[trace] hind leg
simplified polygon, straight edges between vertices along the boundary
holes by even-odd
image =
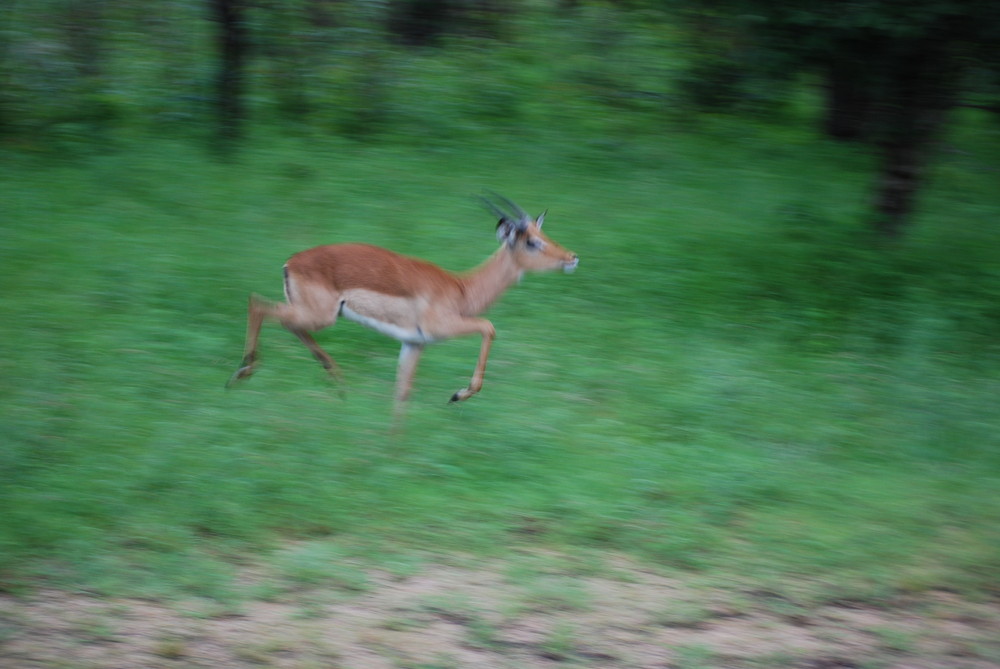
[[[276,319],[299,339],[334,379],[341,380],[340,370],[332,358],[318,344],[310,333],[332,326],[336,321],[340,304],[340,296],[338,292],[327,287],[307,284],[302,286],[290,275],[286,272],[285,290],[287,303],[275,305],[274,314]]]
[[[291,332],[297,336],[300,340],[312,353],[332,378],[339,382],[343,382],[343,377],[339,368],[335,362],[318,344],[307,330],[285,325]]]
[[[227,382],[227,388],[237,381],[248,377],[252,375],[257,362],[257,349],[259,334],[265,317],[273,317],[274,305],[262,299],[255,295],[251,295],[249,299],[246,340],[243,357],[240,366]]]
[[[300,288],[286,275],[286,296],[289,302],[285,303],[270,302],[253,294],[249,300],[247,333],[244,355],[240,366],[230,379],[227,386],[252,375],[258,361],[257,349],[260,330],[265,319],[275,320],[298,337],[332,376],[339,379],[339,370],[331,357],[321,349],[309,331],[316,331],[332,325],[336,321],[340,298],[337,292],[325,288],[315,287]]]

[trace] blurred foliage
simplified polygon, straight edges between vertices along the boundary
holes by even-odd
[[[427,123],[431,139],[449,127],[459,135],[497,123],[525,127],[572,122],[598,129],[624,111],[635,117],[630,123],[654,130],[670,100],[670,71],[677,69],[673,27],[658,10],[627,12],[602,4],[581,3],[573,8],[556,4],[484,1],[382,3],[357,1],[298,0],[293,2],[253,2],[241,6],[250,42],[246,78],[249,115],[259,126],[274,124],[296,132],[334,133],[352,137],[419,137]],[[0,94],[1,127],[7,138],[39,147],[68,140],[102,146],[120,136],[149,131],[202,135],[213,127],[214,81],[219,66],[215,43],[218,28],[202,0],[174,0],[162,3],[154,17],[128,0],[107,0],[79,9],[85,3],[45,0],[4,4],[0,65],[7,81]],[[446,10],[433,34],[407,36],[406,22],[435,3]]]
[[[880,156],[871,221],[875,230],[887,238],[898,238],[911,222],[917,194],[949,113],[971,90],[982,89],[978,70],[998,71],[997,48],[1000,44],[1000,4],[983,0],[897,2],[893,0],[855,0],[819,4],[795,0],[721,0],[713,3],[681,2],[681,12],[704,57],[697,61],[683,87],[702,108],[734,108],[748,90],[767,90],[751,83],[763,77],[765,82],[786,80],[789,74],[805,71],[817,75],[826,93],[823,129],[834,138],[872,142]]]
[[[465,113],[507,117],[512,110],[493,94],[511,84],[519,97],[544,96],[548,103],[592,101],[639,116],[637,123],[655,123],[657,116],[679,104],[699,109],[771,110],[791,98],[792,75],[800,63],[820,64],[835,56],[869,62],[869,74],[878,74],[879,41],[923,35],[928,29],[950,24],[977,66],[976,91],[989,90],[996,64],[993,48],[1000,28],[991,2],[903,3],[881,1],[804,5],[795,2],[635,3],[617,6],[593,2],[552,3],[505,0],[408,0],[403,2],[297,0],[239,3],[250,39],[249,94],[253,118],[351,135],[380,133],[425,97],[453,98],[447,76],[440,83],[428,72],[417,91],[410,85],[413,72],[446,64],[472,93],[483,88],[473,108],[437,109],[457,116],[443,121],[461,124]],[[7,2],[0,10],[0,67],[5,79],[0,96],[1,125],[6,135],[38,142],[51,135],[128,128],[205,130],[217,64],[212,16],[203,0],[166,0],[153,15],[131,0]]]
[[[908,3],[879,0],[812,5],[798,1],[636,2],[617,3],[496,0],[296,0],[289,2],[233,0],[169,0],[153,16],[132,0],[7,2],[2,11],[0,135],[27,147],[100,150],[144,133],[186,135],[229,145],[251,128],[317,135],[333,134],[365,141],[448,142],[478,134],[576,128],[591,141],[613,145],[623,138],[658,133],[665,121],[690,122],[705,114],[722,112],[786,123],[803,92],[819,87],[827,93],[823,104],[810,109],[832,137],[868,140],[879,155],[871,221],[886,237],[898,237],[912,219],[914,204],[949,109],[962,100],[995,109],[1000,17],[995,3],[972,0]]]

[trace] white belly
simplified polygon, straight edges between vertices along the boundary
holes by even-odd
[[[353,291],[345,295],[340,307],[340,315],[401,342],[413,344],[425,344],[434,341],[420,327],[418,321],[418,309],[412,299],[387,297],[362,291]]]

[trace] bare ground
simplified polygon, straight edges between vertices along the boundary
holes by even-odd
[[[351,590],[329,585],[268,588],[269,577],[247,573],[245,586],[258,594],[231,606],[204,599],[158,601],[100,597],[43,589],[25,597],[0,596],[0,666],[4,669],[159,669],[243,667],[377,669],[604,667],[612,669],[723,667],[982,669],[1000,667],[1000,600],[973,601],[948,592],[923,593],[886,602],[803,603],[772,592],[742,588],[691,585],[686,579],[655,573],[623,558],[612,558],[605,567],[589,573],[568,573],[558,560],[539,559],[529,567],[509,561],[427,565],[404,575],[372,570]]]

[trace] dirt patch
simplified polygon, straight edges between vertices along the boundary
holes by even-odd
[[[542,558],[528,566],[507,561],[474,566],[430,565],[406,576],[370,571],[362,591],[320,586],[274,589],[267,596],[226,607],[208,600],[158,602],[104,598],[47,590],[24,598],[0,597],[0,665],[6,669],[228,668],[243,667],[376,669],[495,668],[539,668],[563,665],[621,668],[757,667],[943,669],[983,669],[1000,667],[1000,601],[973,602],[949,593],[930,593],[881,605],[850,603],[811,605],[790,601],[774,593],[691,586],[681,579],[656,574],[623,559],[583,575],[562,569],[558,560]]]

